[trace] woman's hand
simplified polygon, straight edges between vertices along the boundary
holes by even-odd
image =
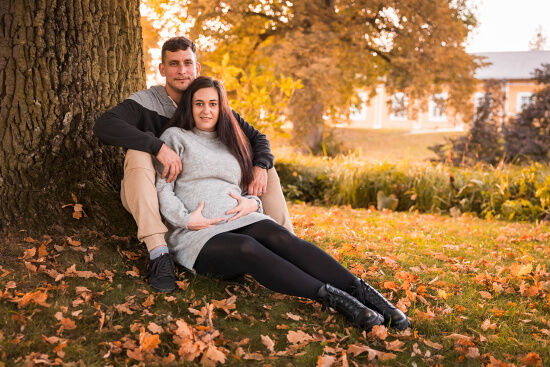
[[[225,220],[225,218],[221,218],[211,219],[206,218],[202,215],[202,211],[204,207],[204,201],[201,201],[197,208],[190,214],[190,218],[186,227],[190,230],[198,230],[206,228],[211,227]]]
[[[226,214],[230,214],[237,213],[227,221],[229,222],[235,220],[250,213],[258,211],[258,203],[255,199],[242,197],[242,196],[234,194],[235,193],[230,192],[229,195],[236,200],[237,200],[238,204],[235,208],[227,211]]]

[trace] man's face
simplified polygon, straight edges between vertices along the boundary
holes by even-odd
[[[161,75],[166,78],[166,88],[177,94],[182,94],[196,77],[199,75],[200,69],[200,64],[196,62],[196,57],[190,48],[183,50],[179,50],[174,52],[168,51],[165,52],[165,61],[159,65],[159,70]]]

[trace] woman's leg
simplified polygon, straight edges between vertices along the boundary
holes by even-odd
[[[201,274],[210,274],[226,278],[233,277],[246,273],[250,274],[264,286],[274,291],[291,295],[304,297],[321,302],[325,306],[334,308],[354,324],[368,331],[375,325],[381,324],[384,320],[382,316],[367,307],[346,292],[322,282],[273,252],[250,236],[229,232],[216,235],[207,242],[201,251],[194,265],[195,270]]]
[[[255,239],[274,253],[285,259],[313,277],[319,280],[323,283],[328,283],[342,290],[348,292],[352,287],[356,277],[337,261],[321,249],[314,245],[297,237],[278,224],[271,220],[263,220],[233,231],[235,233],[247,235]]]
[[[259,283],[272,290],[277,292],[295,296],[305,297],[313,300],[317,300],[317,293],[323,283],[305,272],[283,258],[274,253],[254,239],[246,235],[228,232],[219,234],[208,240],[199,255],[194,265],[195,270],[200,274],[209,274],[225,278],[233,278],[246,273],[252,275]]]

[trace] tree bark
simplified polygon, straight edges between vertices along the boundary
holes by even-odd
[[[100,145],[92,130],[95,119],[104,111],[126,98],[130,93],[145,87],[139,8],[139,0],[5,0],[0,3],[0,137],[2,147],[0,154],[0,226],[27,225],[40,226],[63,223],[72,219],[72,207],[61,208],[63,204],[74,204],[71,193],[75,195],[87,215],[83,221],[105,223],[118,216],[126,216],[119,202],[117,191],[120,184],[122,161],[122,153],[120,149]]]

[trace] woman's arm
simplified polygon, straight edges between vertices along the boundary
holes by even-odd
[[[162,215],[172,226],[184,228],[188,228],[188,224],[191,214],[182,201],[175,195],[175,181],[169,182],[161,176],[164,171],[164,167],[159,161],[155,159],[156,173],[156,186],[158,197],[160,211]],[[163,133],[160,138],[166,145],[177,153],[181,159],[184,149],[183,142],[175,129],[178,128],[170,128]]]

